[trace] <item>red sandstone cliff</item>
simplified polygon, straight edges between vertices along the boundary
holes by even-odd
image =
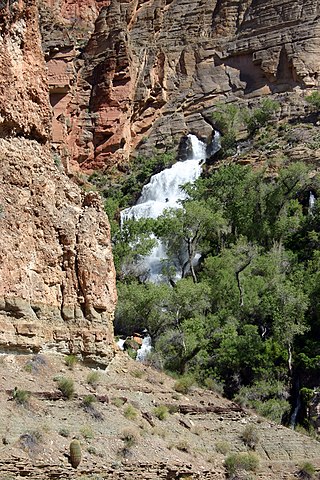
[[[235,1],[231,0],[109,0],[92,2],[72,1],[42,5],[42,25],[43,47],[47,56],[52,104],[54,108],[54,141],[66,164],[70,160],[84,169],[105,168],[126,160],[135,149],[146,152],[171,146],[176,149],[183,134],[190,130],[206,138],[211,135],[210,114],[216,102],[239,98],[250,101],[262,95],[279,95],[289,91],[294,100],[283,108],[282,115],[303,115],[303,107],[300,100],[306,89],[319,86],[319,61],[320,35],[318,18],[320,9],[320,0],[271,0],[267,2],[256,0]]]
[[[109,225],[99,197],[93,192],[82,192],[63,172],[50,148],[51,134],[51,116],[44,58],[41,48],[38,24],[38,10],[34,0],[10,3],[1,11],[0,80],[0,155],[0,222],[1,226],[0,247],[0,351],[20,350],[25,352],[45,350],[80,353],[94,360],[101,358],[107,360],[112,356],[112,318],[116,300],[115,275],[111,250]]]

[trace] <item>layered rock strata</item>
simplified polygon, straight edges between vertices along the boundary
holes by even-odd
[[[1,227],[0,246],[0,351],[14,351],[35,352],[50,349],[66,353],[79,353],[96,361],[107,362],[113,354],[112,318],[116,300],[115,275],[111,252],[109,224],[98,195],[93,192],[84,192],[67,177],[59,165],[59,158],[50,150],[51,130],[51,110],[49,102],[44,59],[41,48],[38,24],[38,10],[34,0],[9,3],[1,11],[0,80],[0,183],[0,223]]]
[[[59,123],[55,126],[57,147],[61,151],[68,146],[62,154],[66,165],[70,157],[74,165],[79,164],[85,169],[102,168],[125,162],[134,150],[149,153],[155,148],[162,151],[168,148],[177,148],[182,135],[190,131],[206,138],[212,134],[211,113],[216,102],[237,100],[253,102],[261,95],[275,95],[283,101],[282,93],[291,92],[292,102],[284,104],[281,114],[287,116],[303,115],[306,107],[301,99],[308,89],[318,87],[320,66],[318,52],[320,47],[319,0],[271,0],[267,2],[256,0],[235,1],[231,0],[106,0],[85,5],[77,1],[63,5],[58,17],[54,5],[47,5],[42,20],[43,25],[48,24],[48,15],[55,15],[56,22],[61,24],[66,38],[76,11],[80,11],[79,20],[83,26],[81,42],[62,39],[63,35],[48,35],[48,29],[43,28],[43,47],[47,55],[50,79],[52,79],[52,103]],[[64,90],[64,94],[57,103],[57,92]],[[93,28],[94,12],[98,16]]]

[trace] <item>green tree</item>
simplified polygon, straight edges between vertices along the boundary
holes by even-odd
[[[242,110],[243,119],[250,134],[255,132],[259,129],[267,124],[273,117],[277,110],[279,110],[280,106],[278,102],[274,100],[269,98],[264,98],[259,107],[252,109]]]
[[[126,284],[122,283],[118,283],[118,294],[119,300],[115,315],[115,327],[116,331],[126,335],[131,335],[136,331],[141,331],[146,328],[154,341],[161,333],[174,324],[174,320],[168,310],[168,306],[172,293],[172,288],[165,284],[141,283],[137,281],[132,281]]]
[[[209,206],[203,201],[194,200],[196,201],[187,201],[183,203],[183,208],[166,210],[163,215],[158,218],[155,233],[158,238],[165,244],[169,262],[179,266],[181,273],[183,279],[190,271],[194,282],[197,282],[195,267],[196,256],[202,254],[207,251],[209,238],[211,242],[216,240],[225,227],[225,222],[219,209],[217,204],[215,209],[212,204]]]

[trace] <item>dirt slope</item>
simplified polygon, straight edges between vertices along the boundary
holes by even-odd
[[[301,462],[308,460],[319,468],[320,445],[308,437],[267,421],[212,392],[193,387],[187,395],[175,392],[173,379],[146,366],[136,363],[120,352],[105,370],[95,371],[78,362],[71,370],[65,365],[65,357],[58,355],[26,356],[2,355],[0,361],[0,407],[2,411],[0,461],[1,480],[8,480],[24,478],[37,479],[123,479],[127,480],[146,479],[225,479],[224,454],[248,450],[242,439],[242,433],[248,425],[252,425],[259,438],[254,449],[260,461],[258,470],[252,478],[263,479],[292,479]],[[69,444],[74,437],[80,439],[82,451],[82,462],[76,471],[71,467],[68,460]],[[57,386],[57,378],[66,377],[74,380],[75,394],[72,399],[62,399]],[[155,406],[166,405],[171,412],[163,421],[155,415]],[[32,396],[24,403],[18,403],[22,390],[30,392]],[[85,408],[82,401],[90,394],[97,400]],[[96,376],[96,385],[89,385],[87,375]],[[125,440],[133,437],[132,445]]]

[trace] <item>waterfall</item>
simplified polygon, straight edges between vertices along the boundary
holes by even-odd
[[[171,167],[159,173],[152,176],[149,183],[143,187],[141,195],[136,204],[132,207],[126,209],[121,212],[121,222],[131,219],[137,220],[141,218],[156,218],[162,214],[165,209],[172,208],[177,208],[181,205],[177,202],[186,198],[186,194],[181,190],[180,186],[186,183],[195,181],[201,175],[201,163],[205,161],[206,157],[206,145],[195,136],[190,134],[188,137],[192,147],[192,158],[182,162],[177,162]]]
[[[220,148],[220,133],[216,131],[209,147],[195,135],[189,133],[188,138],[191,148],[191,153],[186,161],[179,161],[169,168],[157,174],[152,176],[149,183],[143,187],[140,197],[135,205],[122,211],[121,214],[121,226],[126,221],[132,219],[137,220],[143,218],[156,218],[162,214],[165,209],[172,208],[176,209],[181,207],[180,201],[186,199],[187,195],[180,187],[187,183],[192,183],[201,176],[202,166],[208,156],[214,155]],[[150,274],[148,278],[151,282],[158,283],[163,281],[162,270],[163,265],[162,260],[167,258],[164,246],[159,241],[150,254],[150,255],[144,258],[144,265]],[[150,335],[143,338],[143,343],[137,354],[137,361],[143,361],[152,348]]]
[[[316,199],[315,195],[310,191],[309,195],[308,212],[310,216],[311,213],[311,216],[314,209],[316,200]]]
[[[124,346],[126,339],[124,339],[120,338],[116,343],[122,351],[123,349],[124,351]]]
[[[143,187],[141,195],[136,204],[132,207],[126,209],[121,212],[121,224],[130,219],[152,218],[156,218],[162,214],[166,208],[181,208],[180,201],[186,198],[186,193],[181,190],[180,186],[187,183],[193,183],[201,174],[202,164],[206,159],[206,155],[207,145],[192,134],[188,134],[188,139],[191,145],[191,153],[190,158],[184,161],[179,161],[169,168],[151,177],[150,182]],[[162,281],[162,260],[166,258],[164,246],[159,242],[157,246],[152,250],[151,254],[144,259],[144,264],[149,273],[149,280],[153,282],[157,283]],[[216,131],[210,149],[210,155],[219,150],[220,146],[220,134]]]
[[[146,359],[147,355],[151,352],[152,348],[152,343],[151,338],[148,334],[148,336],[144,337],[140,348],[137,352],[136,360],[140,362],[142,362]]]

